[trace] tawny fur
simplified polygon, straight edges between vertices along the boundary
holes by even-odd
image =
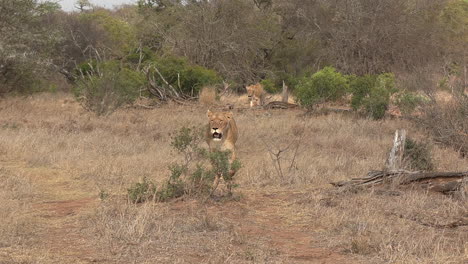
[[[263,85],[259,83],[256,83],[258,84],[247,86],[246,88],[248,96],[250,101],[250,105],[251,107],[256,105],[258,104],[262,106],[264,105],[265,101],[266,93],[263,88]]]
[[[237,140],[238,136],[238,130],[232,112],[212,112],[208,110],[207,114],[209,121],[206,133],[206,138],[210,151],[217,149],[224,151],[225,150],[230,150],[232,154],[231,161],[233,161],[236,157],[235,148],[235,144]],[[216,128],[216,131],[222,135],[221,139],[216,141],[212,134],[215,132],[214,128]]]
[[[231,151],[230,164],[236,159],[236,153],[235,144],[237,140],[238,136],[238,130],[232,112],[212,112],[208,110],[207,114],[209,122],[206,132],[206,138],[210,151],[217,149],[222,151],[229,150]],[[213,187],[213,192],[219,184],[220,175],[216,175],[214,180]],[[215,136],[215,133],[222,134],[220,139]],[[231,176],[235,173],[230,170]]]

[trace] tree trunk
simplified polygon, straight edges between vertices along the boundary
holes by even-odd
[[[405,148],[406,134],[406,130],[402,129],[400,130],[396,130],[394,139],[393,146],[389,154],[389,157],[386,164],[386,169],[389,171],[393,171],[401,169],[402,166],[403,156]]]
[[[283,79],[282,95],[282,102],[287,103],[288,103],[288,87],[285,83]]]

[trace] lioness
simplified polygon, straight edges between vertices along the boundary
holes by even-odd
[[[258,84],[247,86],[246,88],[248,96],[250,100],[250,107],[252,107],[258,104],[262,106],[263,106],[265,102],[265,98],[266,94],[263,88],[263,85],[259,83],[256,83]]]
[[[213,151],[214,149],[218,149],[222,151],[229,150],[231,151],[231,155],[230,162],[232,164],[236,157],[235,146],[238,136],[238,130],[232,112],[212,112],[208,109],[207,114],[209,122],[207,129],[206,138],[210,151]],[[213,185],[215,190],[219,182],[220,177],[217,174]]]

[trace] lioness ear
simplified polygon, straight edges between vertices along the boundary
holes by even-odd
[[[232,112],[228,112],[224,115],[229,119],[232,119],[233,115],[233,113]]]
[[[208,108],[207,113],[208,118],[210,118],[212,115],[212,113]]]

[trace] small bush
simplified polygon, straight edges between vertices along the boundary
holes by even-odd
[[[142,182],[135,183],[129,188],[127,190],[129,200],[134,203],[139,203],[151,200],[154,200],[156,196],[156,186],[150,181],[148,181],[146,177],[144,177]]]
[[[184,58],[174,57],[166,57],[150,60],[145,64],[155,66],[160,72],[166,81],[185,95],[195,97],[200,91],[202,87],[221,83],[221,79],[215,71],[196,65],[190,63]],[[158,84],[163,86],[166,85],[156,72],[152,72],[156,77]]]
[[[390,101],[390,95],[396,92],[394,75],[390,73],[384,73],[386,74],[375,75],[353,76],[348,76],[349,86],[352,93],[351,105],[354,110],[362,109],[365,114],[375,119],[380,119],[384,117]]]
[[[276,83],[271,79],[266,79],[259,82],[262,84],[265,91],[272,94],[277,93],[281,91],[281,87],[276,85]]]
[[[433,171],[434,167],[431,151],[429,144],[427,143],[418,142],[410,138],[407,138],[405,144],[405,150],[403,160],[404,158],[405,166],[406,167],[411,170],[426,171]]]
[[[349,87],[352,94],[351,105],[354,110],[358,110],[362,105],[364,99],[368,96],[375,85],[376,81],[376,75],[368,75],[360,76],[350,75],[347,76],[349,83]]]
[[[420,95],[418,95],[414,93],[403,91],[404,92],[398,94],[395,99],[395,105],[397,105],[403,114],[409,115],[409,114],[413,113],[416,108],[421,105],[428,101],[427,100],[426,98]]]
[[[185,192],[185,187],[184,183],[181,179],[181,176],[185,173],[187,168],[181,165],[174,164],[169,167],[171,174],[169,178],[166,182],[164,186],[156,193],[157,201],[163,201],[161,202],[167,201],[171,199],[181,197]]]
[[[90,69],[82,68],[86,73],[77,83],[74,88],[74,94],[84,107],[100,115],[106,114],[113,111],[122,105],[133,102],[139,95],[141,90],[146,84],[146,78],[144,74],[127,68],[121,68],[117,62],[110,61],[105,63],[97,64],[96,69],[88,68]]]
[[[390,96],[389,92],[385,89],[381,87],[374,87],[371,91],[368,97],[366,97],[363,101],[364,108],[366,113],[374,119],[382,119],[385,115],[385,113],[388,108]]]
[[[297,98],[301,104],[306,107],[311,107],[317,103],[337,100],[341,98],[346,94],[348,87],[347,79],[342,74],[338,72],[332,67],[326,67],[315,73],[310,77],[304,77],[298,84],[295,89]]]

